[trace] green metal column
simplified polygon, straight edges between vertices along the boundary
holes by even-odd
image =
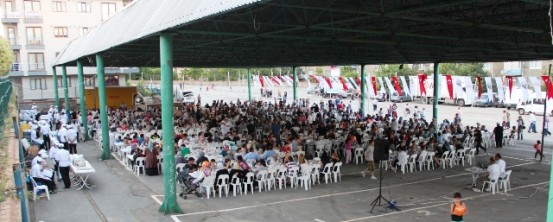
[[[365,77],[365,65],[363,64],[361,64],[361,74],[360,72],[361,83],[360,104],[360,108],[359,112],[360,112],[362,116],[365,116],[365,88],[366,84]]]
[[[59,100],[58,85],[58,81],[56,67],[54,66],[52,67],[53,79],[53,86],[54,90],[55,104],[57,107],[57,111],[59,112],[61,108],[60,102]]]
[[[84,135],[85,141],[89,140],[88,133],[87,117],[85,105],[86,106],[85,102],[84,83],[83,65],[81,61],[77,59],[77,66],[78,80],[80,103],[81,121],[84,127],[85,131]]]
[[[68,94],[68,86],[67,75],[66,66],[64,65],[61,66],[62,70],[62,74],[63,88],[64,94],[65,110],[66,114],[69,118],[70,120],[70,106]]]
[[[297,97],[297,71],[296,66],[294,66],[292,67],[293,77],[293,97],[295,103],[298,98]]]
[[[182,210],[176,200],[176,188],[174,142],[173,108],[173,36],[169,33],[160,33],[160,49],[161,87],[162,129],[163,157],[163,168],[164,190],[164,199],[159,211],[166,214],[177,213],[182,213]]]
[[[252,100],[251,89],[251,73],[249,67],[247,70],[247,78],[248,94],[248,100],[250,101]]]
[[[102,149],[103,151],[101,157],[102,160],[106,160],[111,159],[110,149],[108,121],[108,111],[106,103],[106,96],[105,77],[105,73],[104,60],[101,54],[96,54],[97,77],[98,83],[99,104],[101,127],[102,135]]]
[[[435,130],[435,132],[433,133],[437,134],[438,132],[438,109],[439,89],[440,85],[439,80],[439,64],[440,63],[436,62],[434,64],[434,73],[433,77],[434,81],[433,102],[433,119]]]

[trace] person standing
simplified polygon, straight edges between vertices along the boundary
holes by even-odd
[[[503,129],[505,129],[499,124],[501,123],[497,123],[497,125],[494,129],[493,132],[495,136],[496,148],[502,148],[503,133]]]
[[[61,127],[58,131],[58,138],[59,142],[63,144],[65,148],[68,148],[68,144],[66,139],[67,131],[67,124],[63,123]]]
[[[373,112],[376,112],[378,103],[378,100],[375,98],[374,97],[372,102],[373,104]]]
[[[371,139],[367,148],[365,151],[365,157],[367,161],[367,168],[363,171],[361,173],[363,177],[365,177],[367,171],[371,173],[371,179],[377,179],[374,174],[375,172],[374,153],[374,140]]]
[[[510,128],[510,114],[511,113],[507,112],[507,110],[504,110],[503,113],[503,117],[504,127]]]
[[[541,146],[541,141],[539,140],[537,140],[536,144],[533,145],[534,151],[535,149],[535,154],[534,159],[537,159],[538,153],[541,156],[540,161],[542,157],[543,158],[544,158],[543,151],[542,153]]]
[[[69,125],[66,135],[66,139],[68,146],[68,147],[70,154],[77,154],[77,133],[73,125]]]
[[[454,201],[451,205],[451,221],[460,222],[464,221],[462,216],[468,212],[468,210],[464,202],[462,202],[461,198],[462,198],[460,193],[459,192],[455,192],[453,196],[454,197]]]
[[[517,122],[517,140],[523,140],[523,131],[525,127],[524,124],[524,120],[523,122],[522,116],[519,116]]]
[[[69,176],[70,165],[71,163],[70,158],[70,154],[66,147],[63,147],[63,148],[56,152],[56,154],[55,158],[58,164],[59,170],[64,184],[64,188],[66,189],[70,188],[71,184],[71,182]]]
[[[543,132],[545,135],[546,136],[550,136],[551,134],[551,132],[549,130],[549,126],[550,120],[548,116],[543,117],[545,118],[545,124],[544,122]]]
[[[533,132],[533,133],[537,133],[536,126],[536,118],[533,112],[530,111],[529,118],[530,125],[528,131],[528,133]]]
[[[477,128],[474,133],[475,140],[476,144],[476,154],[477,156],[479,154],[479,150],[482,149],[487,153],[487,149],[482,146],[483,139],[482,136],[481,130]]]

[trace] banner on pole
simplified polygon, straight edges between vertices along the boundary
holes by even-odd
[[[390,93],[391,95],[394,91],[395,93],[395,90],[389,78],[388,77],[384,77],[385,83],[386,81],[386,85],[388,89],[388,90]]]
[[[482,84],[481,77],[477,76],[479,77],[476,77],[478,86],[478,98],[480,98],[482,94]]]
[[[404,76],[400,76],[401,84],[402,82],[403,89],[405,93],[410,95],[411,93],[408,85]]]
[[[542,98],[543,96],[542,94],[540,82],[538,78],[536,77],[528,77],[529,80],[532,85],[533,85],[535,93],[536,93],[537,98]]]
[[[542,78],[544,82],[547,89],[547,98],[548,100],[553,98],[553,84],[550,77],[548,76],[542,76]]]
[[[510,77],[507,77],[508,84],[509,90],[509,95],[511,99],[512,97],[512,92],[513,82],[513,78],[509,76]]]
[[[467,97],[471,102],[474,101],[474,96],[475,96],[473,88],[472,80],[470,76],[466,76],[465,78],[465,82]]]
[[[418,74],[418,77],[420,92],[421,97],[423,94],[426,95],[427,95],[426,91],[425,84],[424,84],[427,78],[427,74]]]
[[[448,96],[449,94],[450,99],[453,99],[453,87],[452,76],[450,75],[445,75],[446,77],[446,81],[448,92]]]
[[[376,77],[372,76],[374,77],[371,77],[371,82],[373,89],[375,97],[377,94],[377,82]],[[381,81],[380,82],[381,84]]]
[[[395,88],[398,93],[399,96],[402,96],[403,94],[401,87],[398,80],[397,76],[393,76],[392,78],[392,82]]]
[[[493,93],[493,88],[492,81],[491,77],[486,77],[484,78],[486,85],[487,93],[490,95],[489,99],[493,101],[493,98],[491,98],[490,97],[492,97]],[[499,85],[498,88],[500,87]]]
[[[498,91],[498,95],[500,102],[503,102],[505,99],[504,84],[503,86],[502,78],[500,77],[495,77],[497,87]]]
[[[519,77],[517,78],[519,87],[523,90],[523,97],[524,101],[528,101],[531,99],[529,98],[528,85],[526,79],[523,77]]]

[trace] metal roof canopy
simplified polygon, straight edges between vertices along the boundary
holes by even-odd
[[[549,9],[549,0],[397,0],[365,1],[359,0],[187,0],[138,0],[86,35],[72,41],[60,55],[54,65],[73,65],[78,58],[89,58],[81,61],[86,65],[94,65],[94,53],[102,53],[105,57],[106,66],[159,66],[159,32],[174,32],[174,67],[251,67],[358,64],[422,63],[433,62],[485,62],[553,59],[553,47],[551,43]]]

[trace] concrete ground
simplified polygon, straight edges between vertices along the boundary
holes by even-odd
[[[378,181],[362,177],[359,172],[363,169],[363,165],[347,165],[343,167],[342,181],[337,183],[313,185],[312,190],[306,191],[302,188],[265,191],[252,194],[224,197],[220,198],[200,199],[191,194],[187,200],[178,197],[178,202],[185,213],[171,216],[158,213],[159,205],[163,201],[162,176],[135,176],[116,159],[105,161],[99,161],[100,152],[93,141],[79,145],[79,152],[83,154],[98,171],[88,179],[96,187],[91,190],[62,189],[48,201],[43,199],[31,203],[32,221],[206,221],[396,221],[447,221],[449,217],[448,209],[453,192],[461,192],[470,211],[465,217],[466,221],[544,221],[547,203],[550,164],[549,159],[539,162],[533,160],[533,152],[521,149],[527,144],[521,144],[501,149],[490,148],[489,153],[501,152],[509,169],[513,170],[511,181],[512,190],[506,194],[502,193],[478,193],[468,189],[472,176],[464,170],[468,165],[451,168],[403,174],[390,171],[383,171],[382,195],[388,199],[396,200],[401,211],[390,211],[379,205],[370,213],[370,204],[378,194]],[[489,155],[479,155],[476,162],[487,162]]]
[[[551,147],[553,139],[546,137],[546,159],[540,163],[534,160],[531,145],[542,136],[538,134],[526,134],[525,139],[512,146],[501,149],[492,148],[487,151],[491,154],[501,152],[509,170],[513,170],[511,181],[512,190],[507,193],[477,193],[467,187],[472,182],[471,175],[464,170],[468,165],[451,168],[403,174],[390,171],[383,171],[382,195],[388,199],[396,200],[401,211],[386,210],[383,206],[378,206],[370,214],[370,204],[378,195],[378,181],[362,177],[359,172],[364,169],[364,165],[347,165],[342,168],[342,182],[327,184],[315,184],[309,192],[301,188],[257,192],[253,194],[223,197],[222,198],[200,199],[191,194],[186,200],[178,197],[178,202],[185,213],[174,215],[164,215],[158,211],[163,198],[163,183],[162,176],[135,176],[116,159],[104,161],[99,161],[100,151],[94,142],[87,142],[79,145],[78,149],[95,168],[97,172],[88,179],[96,187],[91,190],[62,189],[48,201],[43,199],[30,203],[32,221],[84,221],[268,221],[384,221],[450,221],[449,208],[453,192],[461,192],[469,209],[464,221],[545,221],[549,186]],[[491,127],[496,122],[501,120],[502,109],[462,107],[463,123],[473,125],[478,121]],[[245,91],[237,86],[227,93],[227,101],[245,97]],[[202,100],[210,101],[221,94],[222,87],[216,87],[216,90],[202,91]],[[454,116],[457,106],[440,106],[440,119]],[[489,156],[484,154],[477,157],[477,162],[488,163]],[[427,115],[431,115],[430,105],[416,104],[420,107],[426,107]],[[380,103],[378,107],[387,107],[388,103]],[[513,122],[517,114],[511,110]],[[300,90],[300,97],[306,94]],[[58,181],[58,188],[63,185]]]

